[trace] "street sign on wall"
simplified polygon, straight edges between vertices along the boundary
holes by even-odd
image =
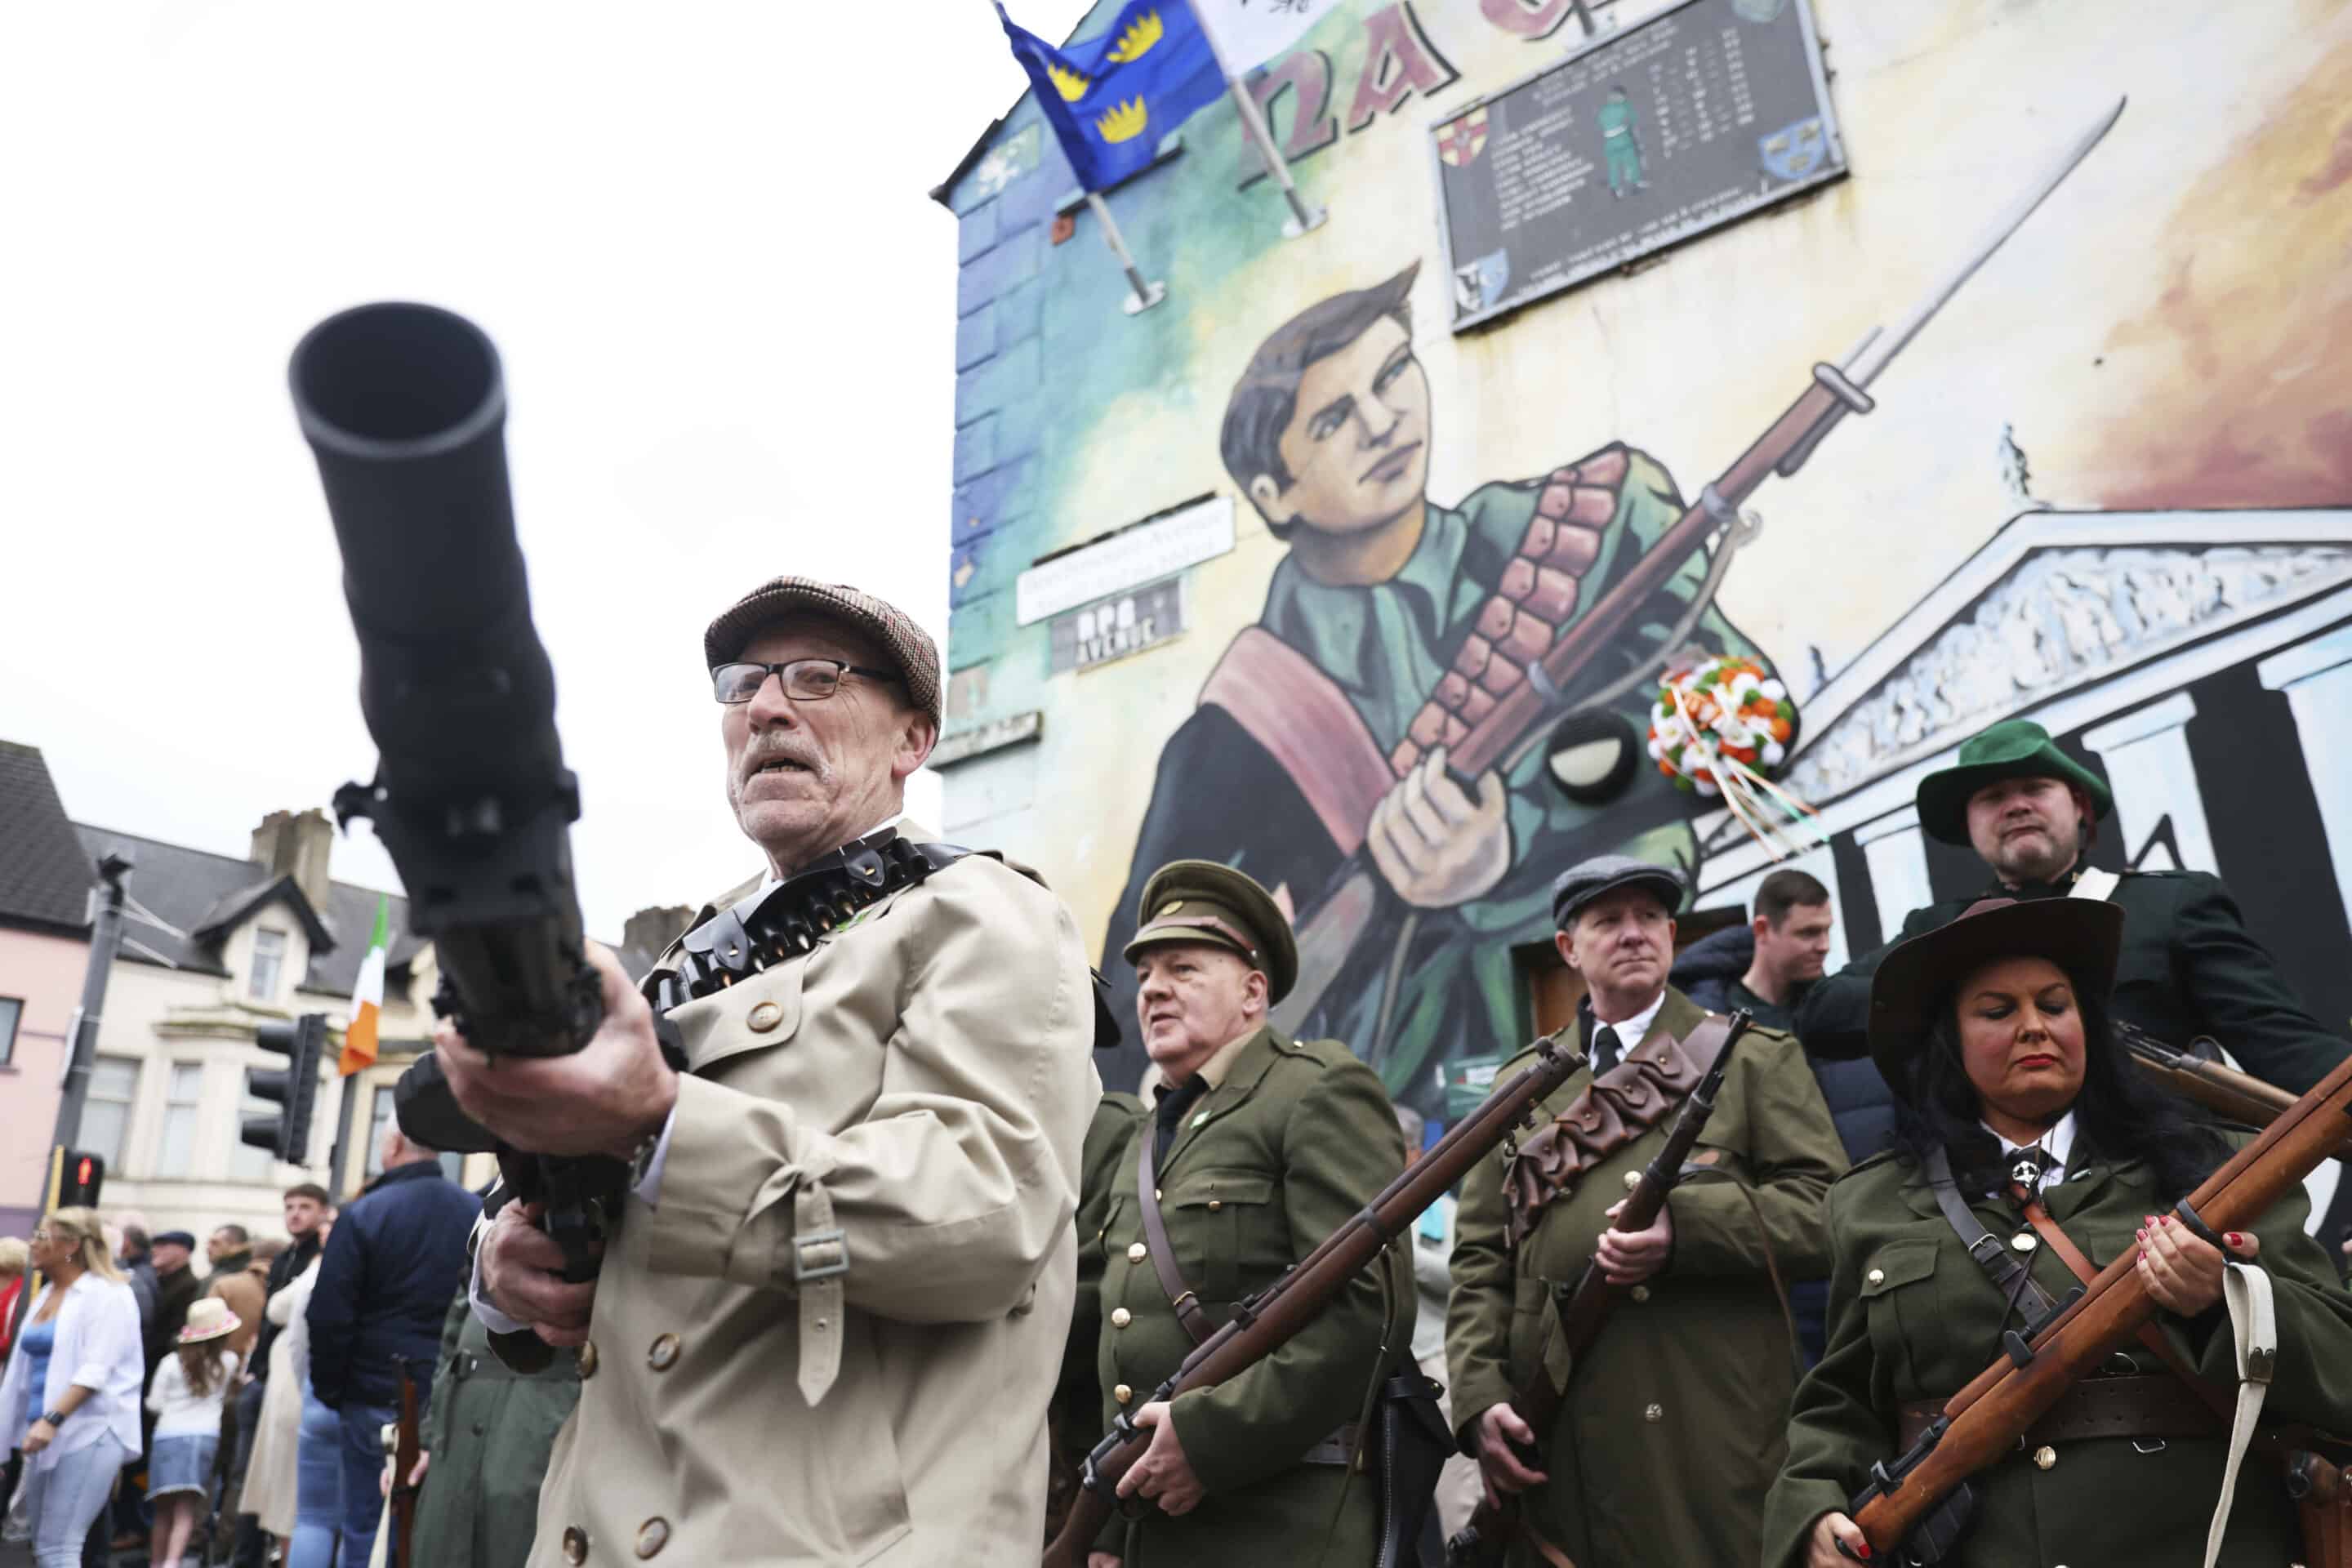
[[[1597,38],[1562,60],[1453,112],[1432,127],[1440,225],[1456,331],[1744,216],[1846,174],[1846,166],[1807,0],[1686,0],[1633,27]]]
[[[1049,625],[1049,670],[1055,674],[1086,669],[1153,647],[1174,637],[1184,629],[1185,606],[1181,578],[1170,578],[1055,617]]]

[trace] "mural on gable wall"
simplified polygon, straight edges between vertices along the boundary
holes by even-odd
[[[1543,941],[1549,878],[1578,856],[1618,849],[1681,864],[1701,908],[1739,906],[1771,863],[1738,824],[1644,769],[1612,805],[1580,806],[1546,783],[1535,751],[1455,780],[1444,754],[1804,385],[1812,367],[1906,307],[2096,102],[2133,96],[2108,141],[1906,352],[1802,471],[1757,494],[1762,526],[1693,616],[1712,557],[1699,551],[1564,695],[1586,700],[1685,644],[1762,658],[1803,710],[1788,784],[1820,810],[1824,843],[1800,857],[1839,897],[1839,954],[1873,946],[1916,905],[1982,884],[1971,856],[1924,839],[1907,809],[1917,778],[1996,717],[2034,716],[2116,789],[2096,862],[2218,870],[2318,1017],[2352,1015],[2352,9],[2315,0],[2253,8],[2156,0],[2124,13],[2046,0],[1813,0],[1853,177],[1457,336],[1433,199],[1435,129],[1577,41],[1568,0],[1358,0],[1252,80],[1325,226],[1285,241],[1282,205],[1225,105],[1194,117],[1173,154],[1108,198],[1164,305],[1132,319],[1089,216],[1049,239],[1070,179],[1024,104],[948,195],[961,222],[950,731],[1042,710],[1042,739],[950,770],[947,831],[1036,864],[1075,908],[1113,975],[1143,876],[1179,854],[1230,859],[1284,892],[1309,943],[1324,921],[1358,932],[1306,1022],[1373,1058],[1402,1096],[1437,1110],[1433,1065],[1518,1044],[1529,1017],[1517,946]],[[1017,620],[1013,580],[1040,557],[1207,493],[1234,498],[1235,547],[1186,571],[1184,635],[1077,672],[1049,667],[1047,625]],[[1641,725],[1654,669],[1605,704]],[[1663,176],[1619,158],[1622,189]],[[1130,1049],[1104,1076],[1131,1083],[1141,1058]],[[1620,0],[1624,27],[1661,7]]]

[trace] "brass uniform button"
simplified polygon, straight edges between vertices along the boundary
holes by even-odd
[[[1874,1286],[1884,1284],[1885,1279],[1884,1268],[1874,1268],[1867,1272],[1866,1282]]]
[[[1221,1200],[1212,1199],[1207,1205],[1208,1211],[1212,1213],[1221,1212],[1223,1205]]]
[[[579,1377],[583,1381],[594,1376],[598,1363],[598,1355],[593,1341],[583,1343],[580,1348],[577,1358]]]
[[[1639,1170],[1630,1170],[1624,1174],[1623,1184],[1628,1193],[1633,1190],[1640,1184],[1643,1173]]]
[[[1115,1386],[1113,1393],[1116,1401],[1122,1405],[1129,1404],[1132,1400],[1133,1391],[1129,1384],[1120,1384]]]
[[[1650,1298],[1651,1293],[1646,1284],[1636,1284],[1630,1291],[1631,1299],[1637,1303],[1646,1302]]]
[[[667,1522],[658,1516],[646,1520],[636,1535],[635,1551],[638,1559],[650,1559],[659,1552],[667,1543],[670,1531]]]
[[[1656,1403],[1650,1403],[1644,1409],[1644,1420],[1650,1423],[1660,1423],[1664,1416],[1663,1405]]]
[[[1160,1188],[1155,1187],[1153,1195],[1155,1201],[1160,1201],[1164,1195]]]
[[[773,1002],[761,1002],[751,1009],[747,1019],[748,1026],[754,1031],[762,1033],[773,1030],[782,1020],[783,1011],[780,1005]]]
[[[1114,1310],[1110,1316],[1110,1321],[1115,1328],[1123,1329],[1131,1322],[1131,1314],[1128,1309],[1121,1307]]]
[[[1145,1243],[1139,1241],[1130,1245],[1127,1251],[1128,1260],[1131,1263],[1139,1264],[1146,1260],[1148,1254],[1148,1248]]]
[[[660,1335],[653,1342],[647,1355],[647,1364],[656,1372],[667,1372],[676,1362],[679,1353],[680,1342],[677,1334],[666,1332]]]
[[[2021,1254],[2032,1251],[2038,1245],[2038,1237],[2030,1231],[2021,1231],[2013,1236],[2011,1245],[2014,1250]]]
[[[566,1527],[562,1538],[562,1549],[567,1562],[576,1565],[585,1563],[588,1548],[588,1541],[585,1532],[576,1526]]]
[[[2045,1472],[2052,1469],[2057,1462],[2057,1456],[2053,1447],[2045,1445],[2036,1449],[2032,1457],[2035,1466]]]

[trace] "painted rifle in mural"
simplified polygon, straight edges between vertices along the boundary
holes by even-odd
[[[1409,791],[1425,768],[1416,816],[1493,812],[1500,821],[1500,775],[1519,772],[1544,729],[1570,710],[1613,703],[1638,689],[1702,626],[1715,633],[1715,642],[1738,647],[1736,633],[1712,609],[1712,595],[1745,531],[1738,509],[1772,475],[1793,475],[1845,414],[1866,414],[1873,406],[1866,387],[2105,135],[2125,110],[2121,98],[2072,140],[1921,301],[1889,329],[1874,329],[1840,364],[1815,364],[1811,384],[1670,524],[1639,546],[1639,558],[1610,577],[1599,555],[1607,545],[1586,545],[1580,563],[1553,560],[1576,521],[1625,521],[1625,496],[1649,465],[1655,496],[1673,496],[1673,483],[1639,454],[1617,447],[1559,473],[1540,493],[1528,539],[1541,560],[1531,560],[1526,544],[1503,568],[1503,589],[1465,639],[1471,668],[1457,659],[1388,757],[1363,757],[1368,742],[1336,712],[1318,716],[1312,702],[1283,714],[1298,766],[1290,771],[1312,795],[1318,773],[1323,795],[1314,802],[1322,826],[1345,850],[1344,865],[1304,911],[1297,938],[1302,978],[1274,1022],[1292,1033],[1321,1026],[1344,1037],[1381,1068],[1393,1091],[1414,1085],[1435,1041],[1418,1041],[1422,1051],[1395,1051],[1402,974],[1413,961],[1429,902],[1406,892],[1404,912],[1397,915],[1395,850],[1384,856],[1376,838],[1399,774]],[[1257,354],[1224,424],[1229,466],[1278,532],[1307,523],[1293,552],[1316,531],[1303,503],[1285,521],[1274,514],[1295,489],[1311,488],[1249,475],[1234,452],[1250,435],[1234,429],[1252,376],[1258,376],[1278,334]],[[1265,627],[1250,627],[1202,694],[1202,705],[1229,705],[1258,741],[1285,742],[1272,721],[1250,724],[1250,705],[1263,706],[1263,680],[1228,675],[1246,641],[1260,639],[1269,667],[1289,653]],[[1596,603],[1553,640],[1539,606],[1557,582],[1555,616],[1576,600],[1576,563],[1609,584]],[[1352,338],[1335,351],[1315,342],[1315,333],[1334,336],[1335,322],[1318,322],[1318,313],[1356,297],[1340,296],[1283,328],[1306,339],[1294,352],[1314,370],[1318,347],[1333,361],[1356,347]],[[1476,664],[1515,651],[1528,660],[1526,676],[1496,693]],[[1371,394],[1411,363],[1407,333],[1386,358],[1365,354]],[[1621,837],[1659,830],[1639,806],[1620,806],[1599,827]],[[1311,585],[1283,582],[1295,562],[1286,562],[1267,598],[1267,623],[1273,626],[1285,590],[1305,600]],[[1660,636],[1643,618],[1676,598],[1685,607],[1671,631]],[[1316,402],[1295,392],[1280,416],[1283,442],[1290,442],[1295,412]],[[1600,516],[1584,510],[1596,479],[1617,489]],[[1391,931],[1380,969],[1364,970],[1364,944]],[[1386,466],[1414,472],[1403,450],[1373,463],[1372,479]],[[1420,1001],[1464,1025],[1444,996],[1425,992]],[[1533,647],[1509,642],[1526,630],[1532,620],[1546,637]],[[1339,379],[1347,406],[1338,418],[1360,417],[1358,397]],[[1538,881],[1564,860],[1547,853],[1533,868]],[[1312,449],[1302,442],[1298,478],[1311,479]],[[1627,642],[1641,642],[1645,653],[1624,668]],[[1351,773],[1368,783],[1331,788],[1331,777]],[[1344,626],[1345,634],[1362,643],[1374,627]],[[1333,990],[1345,973],[1372,981]],[[1510,594],[1512,571],[1528,576],[1519,595]],[[1169,757],[1163,757],[1161,787],[1169,786]],[[1112,942],[1129,911],[1116,913]],[[1497,604],[1504,609],[1493,624],[1486,616]]]

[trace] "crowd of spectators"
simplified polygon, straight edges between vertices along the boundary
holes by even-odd
[[[37,1568],[98,1568],[142,1559],[156,1568],[367,1568],[379,1555],[385,1426],[395,1419],[402,1370],[415,1381],[420,1411],[428,1396],[444,1317],[466,1279],[467,1238],[479,1200],[441,1173],[436,1155],[391,1130],[383,1136],[381,1173],[340,1211],[326,1188],[305,1182],[283,1193],[284,1237],[257,1237],[236,1222],[215,1226],[200,1244],[191,1230],[151,1231],[142,1214],[61,1208],[40,1219],[30,1237],[0,1238],[0,1541],[29,1541]]]

